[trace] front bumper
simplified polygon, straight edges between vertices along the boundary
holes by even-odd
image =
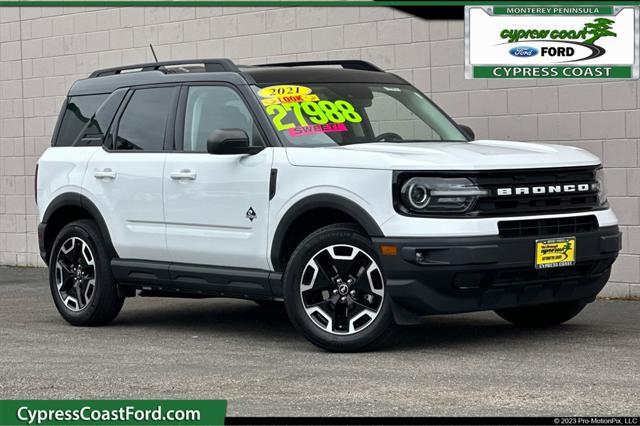
[[[607,226],[594,231],[559,236],[576,236],[576,262],[575,266],[545,269],[534,269],[535,237],[503,238],[496,236],[436,238],[374,238],[373,242],[379,254],[381,245],[397,246],[397,255],[380,255],[387,285],[387,291],[394,303],[394,313],[403,312],[409,315],[420,315],[479,311],[573,300],[592,301],[608,280],[611,266],[615,260],[621,247],[621,235],[617,226]],[[420,264],[416,259],[416,251],[423,255]],[[554,238],[545,236],[539,239]]]

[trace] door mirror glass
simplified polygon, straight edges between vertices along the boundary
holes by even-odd
[[[249,137],[243,129],[239,129],[219,129],[212,132],[207,139],[207,152],[211,154],[225,155],[242,154],[254,155],[263,150],[263,146],[251,146],[250,143]]]
[[[475,134],[474,132],[469,126],[461,124],[458,124],[458,126],[463,133],[471,140],[475,140]]]

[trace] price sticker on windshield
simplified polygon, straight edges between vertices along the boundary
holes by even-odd
[[[346,122],[354,123],[358,123],[362,121],[361,115],[355,111],[354,106],[349,102],[342,100],[331,101],[327,100],[320,100],[318,101],[292,102],[281,104],[275,104],[267,105],[265,109],[268,115],[271,117],[275,127],[279,131],[287,131],[292,136],[301,136],[316,133],[323,133],[347,131]]]
[[[266,106],[270,105],[291,103],[309,101],[318,101],[319,99],[316,95],[311,93],[312,91],[309,87],[297,85],[275,85],[263,88],[258,91],[258,95],[262,98],[261,100],[262,104]]]

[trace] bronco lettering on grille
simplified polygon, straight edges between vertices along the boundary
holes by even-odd
[[[595,183],[584,183],[580,184],[549,185],[535,186],[512,187],[498,188],[496,190],[496,194],[499,196],[524,195],[537,194],[557,194],[595,191],[597,188]]]

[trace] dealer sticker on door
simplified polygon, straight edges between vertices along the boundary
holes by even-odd
[[[574,6],[502,6],[465,6],[465,78],[498,78],[511,79],[536,78],[639,78],[639,22],[640,12],[638,6],[582,6],[578,4]]]
[[[561,238],[542,240],[536,240],[535,266],[537,269],[541,269],[558,267],[571,266],[576,263],[576,241],[575,237],[570,237],[566,238]]]

